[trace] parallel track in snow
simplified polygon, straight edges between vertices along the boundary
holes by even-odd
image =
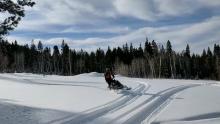
[[[143,84],[139,84],[135,89],[131,91],[126,91],[130,93],[126,93],[120,97],[112,101],[105,104],[83,112],[76,116],[71,116],[61,119],[52,121],[47,124],[73,124],[71,123],[77,124],[81,124],[89,122],[95,119],[108,113],[109,112],[113,112],[118,110],[131,103],[135,101],[135,99],[136,99],[141,96],[141,94],[145,92],[150,86],[150,85],[147,86]]]
[[[178,93],[186,89],[194,87],[199,85],[189,85],[185,86],[180,86],[168,89],[164,91],[159,92],[159,94],[162,94],[158,97],[155,97],[153,96],[146,101],[145,101],[137,108],[142,108],[130,118],[124,122],[122,123],[125,124],[137,124],[144,123],[149,124],[154,120],[150,120],[154,117],[167,105],[169,104],[169,103],[172,99],[171,97],[176,95]]]
[[[130,124],[151,123],[156,116],[165,106],[169,104],[172,99],[171,97],[175,96],[176,95],[180,92],[186,89],[197,86],[199,85],[183,85],[169,88],[159,92],[151,97],[147,97],[145,98],[144,94],[150,87],[150,85],[139,84],[136,88],[132,90],[132,93],[127,93],[116,99],[103,105],[93,108],[83,112],[78,115],[74,116],[69,116],[62,119],[52,121],[47,124],[83,124],[93,122],[95,123],[96,121],[104,116],[108,116],[109,113],[116,113],[122,109],[126,107],[129,107],[130,104],[135,103],[137,99],[141,97],[144,98],[142,102],[136,104],[127,110],[123,113],[120,113],[114,118],[103,123],[113,124],[117,124],[121,123],[126,124]],[[120,119],[124,118],[124,120]]]

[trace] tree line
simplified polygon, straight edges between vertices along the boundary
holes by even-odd
[[[22,72],[42,74],[70,75],[74,75],[82,73],[95,72],[105,72],[105,69],[110,67],[114,68],[115,72],[123,75],[133,77],[156,78],[168,78],[191,79],[207,79],[220,80],[220,44],[215,44],[212,52],[209,47],[206,51],[204,48],[202,55],[194,54],[190,53],[190,47],[188,44],[183,52],[176,52],[173,50],[171,42],[168,40],[165,47],[163,45],[159,46],[154,40],[150,42],[147,38],[143,46],[135,47],[131,44],[125,44],[121,47],[112,48],[108,47],[108,49],[104,51],[104,50],[100,48],[95,51],[87,52],[83,50],[77,51],[69,47],[67,43],[63,40],[60,46],[55,45],[53,48],[47,47],[43,47],[43,44],[40,40],[37,45],[32,41],[31,45],[18,45],[16,40],[11,44],[6,40],[1,39],[0,44],[0,72]]]
[[[95,72],[104,72],[106,67],[113,67],[116,72],[126,76],[152,78],[164,78],[199,79],[209,79],[220,80],[220,49],[219,44],[215,44],[213,52],[209,48],[203,51],[201,55],[190,53],[190,47],[188,44],[185,50],[179,53],[174,51],[170,41],[167,41],[166,46],[160,46],[154,41],[149,42],[147,38],[144,45],[136,48],[131,44],[126,44],[121,47],[113,48],[108,47],[106,52],[100,48],[95,51],[89,53],[83,50],[78,51],[70,49],[68,45],[63,40],[60,47],[56,45],[52,48],[43,46],[42,42],[40,41],[35,45],[33,41],[30,45],[18,45],[16,41],[10,43],[2,38],[16,27],[25,15],[25,6],[31,7],[36,4],[30,0],[17,0],[17,2],[10,0],[0,0],[0,13],[8,12],[10,16],[4,19],[0,24],[0,72],[25,72],[43,74],[73,75],[81,73],[97,71]]]

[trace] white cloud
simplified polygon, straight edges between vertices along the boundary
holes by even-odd
[[[157,27],[139,27],[139,29],[133,30],[129,25],[125,26],[121,26],[116,22],[110,24],[109,20],[116,20],[118,19],[123,22],[120,18],[125,16],[129,18],[132,17],[138,19],[155,22],[171,17],[180,17],[192,14],[196,14],[199,10],[204,9],[212,10],[220,8],[220,0],[214,0],[210,1],[206,0],[61,0],[38,0],[35,7],[27,10],[27,15],[16,30],[23,31],[32,31],[56,33],[72,33],[90,33],[117,33],[118,35],[111,38],[105,38],[97,37],[85,38],[82,40],[65,38],[65,37],[46,39],[39,37],[45,44],[49,45],[60,44],[63,38],[70,44],[72,48],[81,48],[92,49],[100,47],[115,46],[121,45],[127,42],[133,42],[134,44],[138,44],[144,40],[147,35],[150,39],[154,39],[164,44],[167,40],[171,40],[174,46],[179,50],[184,49],[186,44],[190,42],[193,52],[198,52],[205,47],[214,43],[219,42],[220,26],[220,17],[217,16],[199,23]],[[20,41],[31,41],[31,38],[9,36],[9,39],[17,39]],[[59,29],[58,26],[65,26],[65,29]],[[79,27],[83,24],[84,28]],[[139,23],[137,21],[133,23]],[[77,28],[73,27],[80,26]]]
[[[199,10],[203,8],[207,8],[220,7],[220,3],[219,0],[208,1],[206,0],[115,0],[114,4],[119,13],[126,16],[132,16],[132,17],[144,20],[150,21],[161,20],[165,19],[169,17],[180,17],[191,14],[195,13]]]
[[[11,43],[15,41],[15,40],[19,43],[17,44],[23,45],[32,43],[30,42],[33,40],[25,37],[13,36],[9,36],[5,39],[9,40],[7,41]]]
[[[116,0],[114,3],[115,6],[118,12],[122,15],[135,17],[139,19],[148,20],[154,20],[157,15],[155,14],[154,10],[155,10],[154,6],[155,6],[153,1],[151,0],[146,1],[148,0]]]
[[[115,17],[115,13],[111,6],[111,2],[106,1],[94,0],[89,1],[77,0],[61,0],[63,1],[55,0],[57,1],[51,0],[41,0],[37,2],[35,9],[35,11],[38,11],[49,23],[66,25],[83,23],[84,24],[93,24],[94,22],[101,21],[102,17],[103,18]]]
[[[132,30],[128,27],[123,27],[119,26],[111,27],[112,26],[108,27],[98,28],[93,29],[95,28],[91,29],[92,28],[88,29],[76,28],[73,27],[65,29],[60,33],[92,33],[90,32],[97,33],[111,33],[124,34],[129,32]]]
[[[112,47],[115,47],[120,46],[126,43],[126,42],[131,43],[132,43],[136,46],[137,46],[144,41],[147,36],[150,40],[154,40],[153,39],[162,44],[164,44],[169,40],[171,41],[173,46],[174,50],[180,51],[185,49],[187,42],[191,47],[191,51],[197,53],[201,53],[203,49],[207,47],[208,46],[213,47],[214,43],[220,43],[220,36],[219,38],[220,30],[220,23],[217,23],[220,21],[220,17],[218,16],[219,17],[214,17],[203,22],[199,23],[175,26],[155,27],[144,27],[127,34],[114,37],[110,38],[89,38],[82,40],[71,39],[65,38],[53,38],[45,41],[44,43],[50,45],[54,45],[60,44],[63,39],[65,39],[70,46],[75,49],[79,49],[83,48],[86,50],[95,50],[95,49],[100,47],[104,49],[106,49],[108,45]]]
[[[106,25],[106,20],[110,18],[114,19],[115,17],[116,19],[116,14],[117,14],[111,1],[105,0],[102,1],[98,0],[89,0],[91,1],[83,0],[61,0],[63,1],[57,0],[38,0],[33,8],[27,8],[26,16],[21,22],[16,30],[17,31],[32,31],[43,32],[58,33],[62,33],[62,29],[56,29],[58,25],[59,26],[72,27],[76,25],[84,25],[82,24],[95,26],[98,25]],[[110,32],[115,31],[117,31],[113,33],[117,33],[121,30],[114,28],[115,29],[111,28],[103,30],[104,31]],[[98,32],[102,31],[100,30],[102,29],[93,28],[95,29],[91,29],[91,31]],[[78,32],[72,28],[70,32]],[[128,30],[123,27],[122,31]],[[70,30],[70,28],[67,28],[66,31]],[[89,29],[85,29],[86,32]]]
[[[201,6],[198,4],[195,3],[197,2],[190,0],[181,0],[183,1],[179,0],[178,1],[176,0],[155,0],[155,4],[157,5],[158,13],[161,19],[162,18],[163,18],[167,16],[182,16],[186,14],[191,14]]]
[[[204,6],[215,7],[219,7],[220,5],[220,1],[218,0],[214,0],[210,1],[206,0],[196,0],[196,2],[198,2],[202,4]]]
[[[219,0],[213,0],[211,1],[203,0],[145,0],[87,0],[37,0],[36,2],[37,4],[32,8],[27,8],[27,15],[16,30],[35,31],[54,32],[58,32],[61,30],[56,30],[56,25],[62,26],[67,26],[71,27],[77,25],[91,25],[95,27],[99,25],[103,25],[105,27],[109,27],[109,29],[103,30],[108,32],[111,30],[110,26],[118,26],[118,24],[110,23],[109,24],[109,20],[116,20],[123,16],[130,17],[143,20],[152,21],[156,21],[166,19],[170,17],[180,17],[184,16],[188,14],[195,14],[199,10],[205,8],[209,8],[211,9],[220,7],[220,3]],[[98,27],[90,30],[96,32],[102,31]],[[78,32],[75,30],[71,29],[71,32]],[[54,28],[51,28],[50,25],[54,25]],[[70,28],[64,30],[70,30]],[[89,31],[87,28],[85,31]]]

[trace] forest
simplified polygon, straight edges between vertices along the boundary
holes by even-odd
[[[125,44],[116,48],[111,48],[110,45],[106,51],[100,48],[95,51],[87,52],[83,50],[77,51],[69,47],[67,43],[63,40],[60,46],[56,45],[51,48],[46,46],[45,48],[40,40],[36,45],[33,41],[30,45],[18,45],[17,41],[10,43],[6,40],[1,39],[0,44],[0,72],[5,73],[15,73],[13,72],[21,73],[23,72],[28,73],[32,73],[48,75],[48,74],[63,75],[74,75],[82,73],[97,72],[104,73],[106,68],[114,68],[115,73],[131,77],[154,78],[193,79],[205,79],[220,80],[220,44],[215,44],[212,51],[208,46],[207,51],[205,48],[201,55],[192,53],[190,51],[190,46],[187,44],[186,49],[178,53],[173,50],[171,42],[168,40],[165,46],[159,46],[154,40],[149,42],[147,37],[144,45],[140,44],[140,46],[136,48],[131,44]]]
[[[10,31],[14,30],[25,15],[25,6],[30,7],[34,7],[35,2],[28,0],[18,0],[17,3],[9,0],[0,1],[0,12],[3,13],[7,12],[11,14],[0,23],[0,73],[12,73],[16,72],[21,73],[23,72],[28,73],[46,74],[67,75],[73,75],[90,72],[105,72],[105,68],[114,68],[115,73],[131,77],[156,78],[167,78],[190,79],[205,79],[220,80],[220,45],[215,43],[213,50],[209,48],[203,50],[202,55],[191,53],[190,48],[189,44],[183,52],[176,52],[173,50],[171,42],[168,40],[164,46],[159,45],[154,41],[148,41],[148,37],[139,47],[135,47],[131,44],[126,44],[115,48],[111,48],[110,45],[106,51],[101,48],[91,52],[89,52],[82,50],[78,51],[71,49],[65,41],[62,41],[61,45],[56,45],[53,47],[44,46],[40,40],[37,45],[33,42],[29,45],[18,45],[17,41],[10,43],[3,37],[9,34]]]

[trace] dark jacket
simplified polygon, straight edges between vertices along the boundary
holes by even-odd
[[[113,71],[108,71],[103,75],[105,76],[105,80],[108,82],[113,80],[114,76],[115,75],[111,72]]]

